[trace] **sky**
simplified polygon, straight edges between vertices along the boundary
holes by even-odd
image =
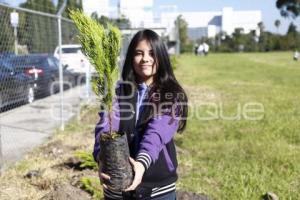
[[[161,5],[177,5],[178,11],[221,11],[223,7],[231,7],[235,10],[262,10],[262,20],[265,26],[267,31],[277,32],[277,28],[275,27],[274,22],[278,18],[281,22],[278,32],[282,34],[285,34],[289,25],[291,21],[297,26],[297,30],[300,31],[300,16],[295,20],[288,18],[284,18],[280,15],[280,11],[275,7],[276,0],[154,0],[154,12],[158,12]],[[11,0],[6,2],[16,5],[20,2],[22,2],[25,0]],[[110,0],[110,6],[116,7],[118,0]]]

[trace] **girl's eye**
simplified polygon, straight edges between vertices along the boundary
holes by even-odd
[[[142,55],[142,52],[135,52],[135,55]]]

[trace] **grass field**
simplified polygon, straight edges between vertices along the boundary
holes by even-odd
[[[179,178],[177,189],[202,193],[218,200],[260,200],[263,194],[270,191],[278,195],[281,200],[300,200],[300,72],[300,62],[291,61],[291,53],[282,53],[220,54],[211,54],[207,57],[197,57],[193,55],[180,55],[179,64],[175,72],[178,79],[185,89],[189,97],[190,109],[187,130],[182,134],[177,134],[175,141],[178,147],[179,163]],[[78,150],[92,151],[94,137],[93,130],[98,118],[96,107],[83,107],[80,117],[68,124],[64,133],[59,132],[47,143],[30,154],[22,161],[5,172],[0,178],[0,199],[6,200],[23,199],[39,199],[64,183],[68,183],[75,190],[73,186],[80,187],[79,179],[83,176],[94,177],[99,187],[97,172],[89,170],[79,171],[71,168],[66,168],[64,164]],[[23,177],[28,171],[42,169],[43,175],[35,179],[27,179]],[[74,196],[81,194],[78,190],[74,191]]]
[[[190,115],[187,129],[182,135],[178,135],[176,142],[181,150],[179,156],[181,177],[178,186],[180,188],[206,194],[217,199],[246,199],[260,199],[261,195],[269,191],[273,192],[283,199],[300,200],[300,62],[293,61],[290,53],[283,53],[252,53],[230,54],[212,54],[207,57],[197,57],[193,55],[182,55],[179,60],[179,66],[176,71],[177,77],[188,93],[190,104]]]

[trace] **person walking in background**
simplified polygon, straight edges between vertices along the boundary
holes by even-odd
[[[296,49],[293,54],[293,60],[296,61],[297,61],[299,57],[299,53]]]
[[[132,184],[124,191],[113,191],[107,185],[103,184],[105,200],[124,199],[128,199],[132,200],[137,199],[172,200],[176,199],[177,163],[175,145],[173,139],[176,132],[182,132],[186,126],[186,119],[188,111],[187,104],[187,97],[185,92],[176,79],[174,75],[166,48],[161,38],[153,30],[145,29],[136,33],[129,45],[122,71],[122,82],[117,86],[116,91],[117,96],[114,102],[114,107],[118,107],[112,114],[112,120],[113,128],[126,133],[130,150],[130,161],[133,167],[135,175]],[[99,142],[99,136],[109,130],[108,123],[103,123],[108,114],[100,113],[100,120],[95,129],[95,142],[93,155],[95,160],[99,162],[99,153],[101,149]],[[110,176],[99,171],[100,180],[109,180]],[[127,112],[131,107],[134,111]]]
[[[207,43],[203,42],[203,52],[205,56],[207,56],[209,51],[209,45]]]
[[[194,54],[197,55],[198,54],[197,49],[198,51],[198,46],[200,46],[196,43],[195,42],[194,49]]]
[[[197,50],[197,54],[201,56],[202,56],[204,52],[204,48],[203,44],[200,44]]]

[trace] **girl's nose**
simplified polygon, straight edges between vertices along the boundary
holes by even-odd
[[[142,57],[142,61],[145,62],[149,62],[151,58],[149,55],[146,54]]]

